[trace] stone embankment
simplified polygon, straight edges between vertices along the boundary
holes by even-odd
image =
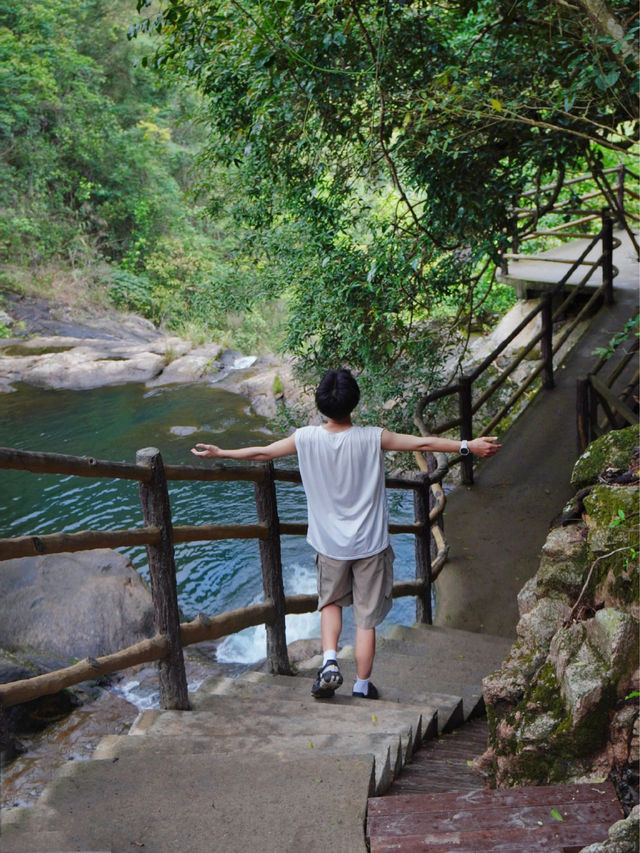
[[[154,387],[175,384],[202,383],[248,397],[256,414],[274,417],[280,403],[297,401],[303,392],[293,378],[290,359],[273,355],[245,355],[213,343],[199,345],[178,337],[164,335],[148,321],[136,316],[109,310],[98,316],[41,300],[23,300],[9,304],[10,311],[0,311],[0,324],[16,336],[0,340],[0,393],[13,391],[19,382],[50,389],[83,390],[132,382]]]
[[[638,469],[637,428],[631,427],[597,439],[576,463],[571,483],[578,492],[564,512],[559,525],[551,530],[543,549],[537,574],[526,583],[518,598],[520,615],[516,641],[499,670],[483,681],[490,730],[489,748],[477,763],[494,786],[590,781],[612,776],[628,809],[637,804],[638,762],[640,758],[638,638],[640,612],[638,562]]]

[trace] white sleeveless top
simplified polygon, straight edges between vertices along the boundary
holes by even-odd
[[[308,504],[308,531],[307,540],[316,551],[326,556],[340,560],[360,559],[380,552],[389,545],[388,522],[383,455],[381,444],[382,427],[353,427],[333,434],[320,426],[308,426],[296,430],[294,435],[300,470]]]

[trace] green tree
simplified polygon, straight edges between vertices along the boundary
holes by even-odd
[[[425,321],[444,298],[473,307],[478,285],[491,286],[490,265],[500,259],[510,203],[524,190],[589,161],[596,166],[604,148],[623,153],[634,143],[638,124],[634,7],[630,2],[610,2],[607,17],[587,17],[579,6],[548,0],[320,0],[170,0],[160,14],[146,14],[130,33],[157,31],[162,36],[153,63],[165,75],[184,75],[205,97],[210,139],[204,161],[235,168],[240,189],[229,208],[236,220],[251,225],[254,236],[247,246],[272,293],[287,292],[291,306],[288,343],[310,370],[343,361],[364,369],[387,395],[401,374],[426,383],[438,359]],[[149,2],[137,1],[143,16]]]
[[[166,117],[167,100],[163,84],[146,69],[134,69],[135,52],[127,42],[123,25],[117,26],[124,4],[111,4],[103,0],[47,0],[26,4],[12,0],[0,0],[0,210],[0,242],[5,256],[18,262],[36,264],[54,255],[74,259],[83,246],[117,262],[150,245],[149,238],[158,239],[187,218],[177,171],[172,168],[171,158],[177,156]],[[144,98],[135,92],[138,85],[143,91]]]

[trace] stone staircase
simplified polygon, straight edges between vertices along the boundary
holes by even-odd
[[[309,660],[296,677],[272,676],[254,670],[237,679],[215,678],[205,681],[192,697],[192,712],[150,710],[141,713],[127,736],[105,736],[89,762],[70,762],[48,787],[34,807],[10,809],[3,814],[0,848],[4,853],[113,852],[141,849],[155,853],[229,853],[336,850],[351,853],[365,852],[365,820],[369,796],[383,794],[418,747],[441,732],[449,731],[482,710],[481,678],[499,665],[511,643],[508,639],[425,625],[419,628],[394,628],[387,639],[379,639],[374,678],[383,698],[376,702],[351,697],[350,688],[355,672],[352,650],[345,647],[338,656],[346,682],[332,700],[317,701],[310,696],[310,685],[320,659]]]

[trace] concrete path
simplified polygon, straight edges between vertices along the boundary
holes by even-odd
[[[639,264],[623,234],[622,245],[614,253],[614,263],[621,272],[615,280],[615,305],[602,307],[582,338],[556,370],[556,389],[539,393],[526,412],[502,438],[503,448],[496,457],[479,465],[474,486],[470,488],[459,487],[449,496],[445,513],[445,533],[450,546],[450,558],[435,586],[437,624],[509,637],[514,636],[518,616],[516,596],[523,585],[537,570],[540,550],[545,540],[550,523],[573,494],[569,479],[577,454],[575,415],[575,387],[577,379],[585,377],[597,360],[593,353],[596,348],[606,346],[611,338],[638,309]],[[566,265],[527,263],[526,275],[529,280],[534,274],[559,280],[566,271]],[[571,250],[576,258],[581,250],[579,241],[561,248],[564,256]]]
[[[332,700],[316,701],[309,693],[318,660],[310,660],[297,677],[271,676],[255,671],[237,679],[211,678],[191,697],[193,711],[146,711],[140,714],[128,736],[105,736],[90,761],[70,761],[33,807],[9,809],[2,815],[2,853],[89,853],[123,853],[140,848],[157,853],[288,853],[338,851],[366,853],[364,826],[368,796],[384,793],[421,743],[478,712],[482,677],[501,663],[509,644],[506,640],[429,626],[400,629],[380,647],[381,700],[373,701],[352,697],[353,654],[347,647],[340,652],[340,665],[346,681]],[[464,688],[456,695],[448,695],[459,683]]]
[[[519,297],[525,298],[527,291],[531,289],[538,293],[546,286],[553,287],[569,270],[570,264],[560,262],[561,259],[575,261],[591,242],[586,239],[579,239],[548,250],[531,257],[509,260],[508,274],[500,276],[501,280],[513,285]],[[638,261],[635,249],[626,230],[616,230],[613,237],[620,242],[620,246],[614,250],[614,265],[620,271],[613,284],[619,289],[638,291]],[[585,263],[572,273],[568,280],[569,285],[578,284],[588,271],[587,262],[594,262],[599,259],[601,252],[601,244],[599,241],[584,259]],[[587,286],[599,287],[602,283],[602,269],[597,268]]]

